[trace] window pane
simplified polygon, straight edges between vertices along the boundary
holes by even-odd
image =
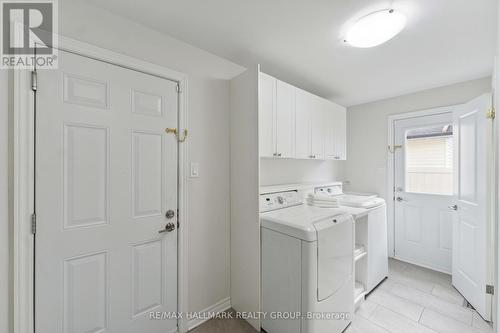
[[[406,154],[406,192],[448,195],[453,195],[453,146],[452,125],[446,126],[432,127],[408,131],[406,135],[407,139],[405,148]]]

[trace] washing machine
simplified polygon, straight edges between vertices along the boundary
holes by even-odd
[[[269,333],[341,333],[350,323],[353,317],[354,305],[354,219],[347,209],[339,208],[321,208],[305,205],[303,194],[296,190],[289,190],[282,192],[262,193],[260,197],[261,241],[261,310],[264,314],[262,321],[262,329]]]
[[[367,214],[364,218],[356,221],[356,242],[362,242],[367,253],[365,267],[362,269],[366,276],[362,279],[364,284],[365,294],[369,293],[383,281],[388,275],[388,248],[387,225],[387,209],[385,200],[379,197],[375,194],[363,193],[344,193],[342,183],[337,182],[326,184],[317,184],[314,189],[314,193],[330,196],[338,198],[338,202],[342,206],[354,209],[362,209],[366,210]]]

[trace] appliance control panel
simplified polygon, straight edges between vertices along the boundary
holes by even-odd
[[[299,205],[303,203],[303,199],[301,195],[298,191],[294,190],[290,191],[271,193],[265,193],[260,195],[260,199],[259,204],[260,208],[260,212],[266,212],[270,211],[289,207]]]
[[[317,194],[322,194],[330,196],[340,195],[343,194],[342,184],[336,184],[334,185],[326,186],[322,187],[318,187],[314,189],[314,193]]]

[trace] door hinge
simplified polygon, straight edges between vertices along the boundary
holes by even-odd
[[[487,119],[495,119],[496,113],[496,112],[494,108],[490,108],[492,109],[489,109],[486,115]]]
[[[179,82],[176,87],[177,94],[178,93],[182,93],[182,91]]]
[[[31,74],[31,87],[32,91],[37,91],[37,73],[36,71],[32,71]]]
[[[177,214],[177,229],[181,228],[180,227],[180,222],[179,213],[179,209],[176,210]]]
[[[492,285],[486,285],[486,294],[490,295],[494,295],[494,286]]]
[[[33,213],[31,216],[31,230],[32,234],[36,234],[36,213]]]

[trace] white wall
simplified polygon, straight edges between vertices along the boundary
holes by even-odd
[[[279,184],[302,183],[340,181],[344,181],[344,166],[346,162],[342,161],[330,161],[308,160],[278,159],[272,159],[262,158],[260,168],[260,181],[261,185],[274,185]]]
[[[189,311],[199,311],[229,297],[229,248],[230,244],[229,233],[230,216],[229,151],[229,80],[245,70],[238,65],[182,42],[101,10],[97,10],[72,0],[59,1],[60,33],[63,35],[164,66],[168,68],[186,73],[189,77],[188,116],[189,129],[188,150],[189,160],[200,163],[200,178],[190,179],[188,184],[189,224]],[[5,185],[7,181],[6,168],[7,164],[6,153],[7,113],[6,100],[3,96],[7,86],[6,71],[0,71],[0,136],[0,317],[0,333],[9,332],[6,323],[6,286],[8,267],[7,259],[8,251],[6,214],[7,198]]]
[[[448,86],[424,91],[371,103],[349,107],[347,112],[348,158],[345,168],[345,180],[351,182],[345,189],[353,191],[375,192],[385,197],[385,190],[387,175],[387,124],[389,115],[446,106],[463,103],[485,92],[491,91],[491,77]]]

